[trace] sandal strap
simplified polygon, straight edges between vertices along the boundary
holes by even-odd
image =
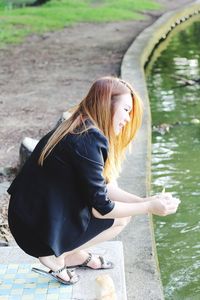
[[[106,262],[103,256],[98,256],[99,259],[101,263],[101,268],[105,268],[106,267],[110,264],[112,264],[110,262]],[[82,267],[89,265],[87,264],[91,261],[92,257],[92,254],[90,253],[88,253],[89,256],[88,257],[85,261],[81,266],[84,266]]]
[[[69,275],[70,281],[73,277],[72,272],[70,270],[66,269],[67,273],[68,277]]]
[[[68,272],[67,267],[68,266],[65,266],[60,269],[56,271],[51,271],[52,274],[58,274],[62,272],[62,271],[66,269]]]
[[[82,264],[82,266],[87,266],[87,264],[91,261],[92,257],[92,254],[90,253],[88,253],[89,256],[88,257]]]
[[[104,258],[101,256],[99,256],[99,260],[100,260],[102,268],[104,266],[105,262]]]
[[[65,266],[60,269],[56,271],[54,271],[50,270],[49,273],[53,275],[56,275],[60,273],[64,270],[66,270],[68,277],[69,275],[70,281],[72,279],[74,275],[72,273],[73,269],[70,271],[67,266]]]
[[[101,267],[104,269],[109,269],[114,267],[114,265],[111,261],[107,261],[103,258],[105,257],[99,256],[99,259],[101,263]]]

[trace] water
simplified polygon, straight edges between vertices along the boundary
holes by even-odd
[[[177,213],[166,217],[154,217],[154,223],[157,248],[163,286],[166,299],[185,299],[200,299],[200,123],[198,125],[198,120],[200,121],[200,16],[197,16],[193,21],[189,21],[177,28],[177,32],[172,33],[163,45],[157,49],[146,69],[146,74],[151,105],[153,129],[152,144],[152,189],[153,193],[161,192],[164,185],[167,191],[172,192],[174,195],[181,199],[181,204]]]

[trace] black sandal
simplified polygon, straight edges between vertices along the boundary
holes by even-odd
[[[35,268],[33,267],[31,270],[41,275],[43,275],[54,279],[63,284],[68,285],[72,285],[76,283],[80,279],[79,275],[73,275],[74,271],[71,267],[64,266],[64,267],[56,271],[53,271],[51,270],[48,272],[41,269]],[[70,280],[68,281],[66,281],[60,278],[60,277],[56,275],[60,273],[64,270],[66,270],[68,277],[69,275]],[[68,268],[71,269],[73,270],[68,270]],[[74,281],[73,278],[76,278]]]
[[[93,270],[110,269],[114,268],[114,264],[110,261],[105,261],[105,260],[102,256],[98,256],[99,259],[101,263],[101,267],[99,268],[93,268],[89,266],[88,267],[88,263],[91,261],[92,257],[92,254],[90,253],[88,253],[89,256],[88,257],[82,264],[78,265],[70,266],[72,268],[82,268],[86,269],[88,268]]]

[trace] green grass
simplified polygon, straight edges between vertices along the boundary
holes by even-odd
[[[40,34],[49,31],[60,29],[78,22],[107,22],[129,20],[143,19],[145,17],[139,13],[139,11],[157,9],[161,6],[153,0],[76,0],[52,0],[39,7],[26,7],[16,8],[14,4],[22,4],[31,0],[0,0],[0,47],[8,43],[18,43],[22,41],[24,37],[32,33]]]

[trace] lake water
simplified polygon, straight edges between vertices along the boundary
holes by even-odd
[[[151,60],[146,69],[146,74],[152,114],[152,124],[153,128],[152,143],[152,193],[161,192],[164,185],[166,191],[173,192],[174,195],[182,200],[177,213],[166,217],[160,217],[154,216],[154,223],[157,249],[162,281],[164,287],[165,299],[179,299],[183,300],[188,299],[200,300],[200,124],[198,120],[200,121],[200,15],[177,27],[159,47],[152,56]]]

